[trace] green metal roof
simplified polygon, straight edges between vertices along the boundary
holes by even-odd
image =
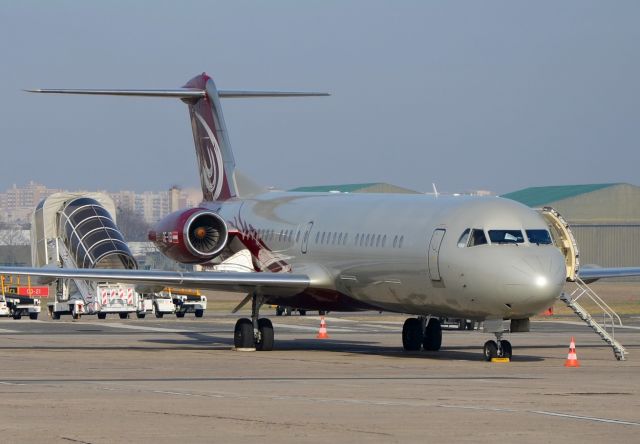
[[[360,184],[351,184],[333,185],[311,186],[306,186],[295,188],[289,191],[302,192],[328,192],[332,191],[349,192],[353,192],[379,184],[377,183],[362,183]]]
[[[511,199],[532,207],[537,207],[541,205],[547,204],[589,193],[612,186],[619,185],[618,183],[611,183],[607,184],[594,184],[578,185],[556,186],[533,187],[505,194],[500,197]]]

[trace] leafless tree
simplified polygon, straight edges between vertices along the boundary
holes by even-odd
[[[143,218],[132,210],[118,207],[117,210],[116,220],[117,218],[117,225],[127,242],[147,241],[148,232],[150,228]]]

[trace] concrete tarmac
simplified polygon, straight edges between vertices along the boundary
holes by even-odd
[[[532,322],[532,332],[510,335],[515,357],[510,364],[493,364],[482,361],[481,346],[492,336],[481,332],[445,331],[442,351],[406,353],[401,350],[401,318],[374,313],[352,316],[330,314],[327,318],[330,339],[315,340],[319,321],[317,316],[272,317],[276,332],[276,350],[269,352],[231,352],[233,326],[237,317],[207,313],[204,318],[124,320],[87,317],[75,322],[66,317],[60,321],[0,320],[0,431],[3,442],[111,443],[116,442],[285,442],[432,442],[439,439],[454,442],[637,442],[640,434],[640,324],[637,319],[629,319],[630,328],[616,330],[616,336],[631,352],[626,362],[615,361],[612,351],[591,330],[577,323]],[[571,336],[575,337],[581,368],[564,368]]]

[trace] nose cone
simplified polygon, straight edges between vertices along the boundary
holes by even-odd
[[[509,272],[504,279],[507,296],[513,300],[511,304],[514,316],[520,315],[527,316],[535,314],[551,306],[560,294],[566,278],[566,270],[564,258],[559,250],[552,246],[526,248],[517,252],[508,268]]]

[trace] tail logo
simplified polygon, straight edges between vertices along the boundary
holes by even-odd
[[[224,173],[222,157],[220,148],[216,138],[211,129],[202,116],[198,113],[194,112],[195,116],[198,120],[207,134],[210,144],[205,143],[199,146],[198,152],[202,189],[209,193],[211,196],[204,196],[205,200],[217,200],[222,192],[223,185]]]

